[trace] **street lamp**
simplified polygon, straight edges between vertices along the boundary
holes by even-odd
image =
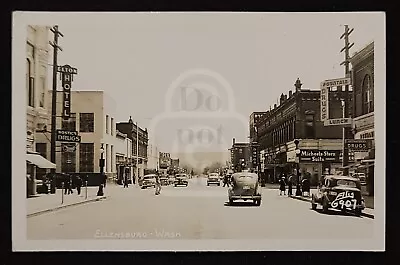
[[[99,189],[97,195],[98,196],[103,196],[104,194],[103,189],[104,171],[105,162],[104,155],[104,145],[105,144],[101,143],[101,149],[100,147],[101,156],[99,161],[100,171],[100,180]]]
[[[296,140],[294,142],[296,146],[295,152],[296,154],[296,173],[297,177],[296,192],[296,196],[301,196],[302,194],[300,186],[300,172],[299,168],[300,160],[300,152],[301,152],[299,148],[298,149],[299,142],[300,141]]]

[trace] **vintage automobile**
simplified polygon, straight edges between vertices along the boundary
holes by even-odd
[[[187,174],[181,173],[180,174],[176,174],[174,184],[175,187],[180,186],[186,186],[187,188],[188,184],[188,178]]]
[[[361,185],[366,185],[366,177],[364,173],[354,173],[352,176],[352,177],[357,178],[360,180]]]
[[[160,177],[160,181],[162,186],[168,186],[170,184],[168,176],[164,175]]]
[[[218,173],[210,173],[207,178],[207,186],[210,186],[210,184],[215,184],[219,186],[220,186],[220,178]]]
[[[318,204],[322,205],[323,211],[326,213],[331,208],[338,210],[345,211],[349,211],[354,212],[358,217],[362,212],[365,208],[365,203],[362,197],[361,192],[361,184],[359,179],[351,177],[339,175],[326,175],[323,180],[320,184],[316,192],[312,194],[311,203],[312,209],[316,210]]]
[[[147,174],[149,175],[145,175],[142,180],[142,184],[141,188],[144,189],[148,188],[149,187],[155,187],[155,184],[156,174]]]
[[[255,205],[260,206],[262,197],[261,188],[258,181],[258,176],[256,173],[246,172],[241,172],[232,174],[232,187],[229,188],[228,191],[229,204],[232,205],[235,200],[245,200],[243,201],[252,200]]]

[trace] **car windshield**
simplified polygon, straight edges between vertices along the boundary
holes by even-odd
[[[184,178],[188,177],[184,174],[180,174],[175,176],[177,177],[175,178]]]
[[[338,179],[336,183],[338,187],[339,186],[346,186],[354,188],[358,187],[357,186],[357,185],[355,181],[349,180],[339,179],[339,181]]]

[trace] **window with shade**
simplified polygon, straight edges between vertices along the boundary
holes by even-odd
[[[310,113],[305,115],[305,133],[306,138],[310,139],[314,139],[315,137],[314,114]]]
[[[75,131],[76,131],[76,113],[71,113],[70,118],[66,120],[63,119],[62,122],[62,130]]]
[[[80,132],[94,132],[94,113],[80,113]]]
[[[372,81],[370,75],[366,75],[364,78],[362,86],[362,90],[363,96],[362,95],[363,107],[363,114],[367,114],[374,111],[373,100],[373,86]]]
[[[94,144],[92,143],[80,143],[80,148],[79,146],[80,151],[80,155],[79,162],[80,162],[79,169],[80,172],[94,172]]]
[[[33,67],[30,59],[27,58],[26,61],[26,83],[28,96],[27,94],[28,104],[28,106],[32,107],[36,106],[34,104],[34,77],[32,69]]]

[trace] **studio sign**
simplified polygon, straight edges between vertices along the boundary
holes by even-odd
[[[335,162],[339,161],[339,159],[340,151],[334,150],[301,150],[300,157],[300,161],[317,162],[326,162],[324,161],[331,162]]]

